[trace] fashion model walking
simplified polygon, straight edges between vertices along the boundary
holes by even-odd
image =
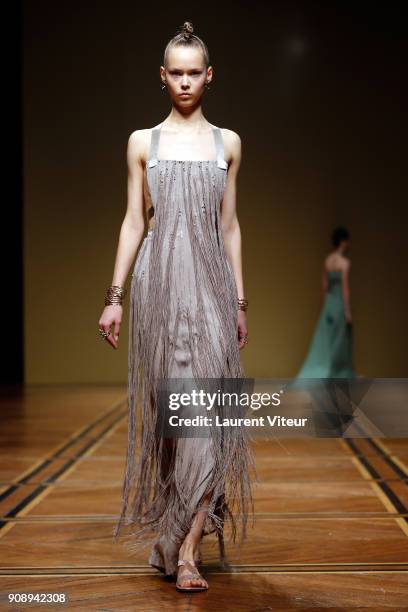
[[[122,225],[112,285],[108,290],[105,309],[99,321],[101,332],[116,349],[122,313],[123,286],[145,228],[144,213],[148,220],[148,230],[137,256],[133,271],[130,290],[128,400],[129,404],[128,444],[121,514],[114,531],[116,537],[127,524],[133,529],[126,537],[129,549],[137,549],[142,541],[152,543],[149,563],[167,575],[177,575],[177,589],[186,591],[208,589],[208,584],[198,571],[200,556],[199,546],[202,536],[215,531],[218,537],[220,556],[224,562],[223,526],[228,520],[234,539],[240,522],[240,534],[244,539],[249,508],[252,504],[250,470],[253,460],[245,429],[225,428],[202,437],[166,437],[158,433],[160,416],[157,395],[158,381],[164,379],[241,378],[244,374],[239,352],[247,342],[246,300],[244,294],[241,253],[241,234],[236,212],[236,180],[241,158],[241,140],[234,131],[220,128],[208,122],[202,112],[202,98],[213,77],[207,46],[193,31],[192,23],[186,21],[180,31],[167,44],[160,72],[162,88],[166,88],[172,105],[169,115],[154,128],[137,130],[130,135],[128,145],[128,208]]]
[[[352,357],[352,319],[350,303],[349,272],[351,263],[346,254],[349,248],[349,233],[346,228],[338,227],[332,232],[332,239],[334,250],[328,254],[324,261],[322,283],[323,306],[315,328],[306,358],[296,378],[354,378],[354,371]]]

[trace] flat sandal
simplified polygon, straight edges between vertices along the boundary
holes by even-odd
[[[204,579],[198,571],[194,561],[184,560],[178,560],[178,566],[186,566],[189,571],[184,572],[180,578],[177,578],[176,585],[176,590],[183,592],[189,592],[204,591],[208,590],[208,586],[201,586],[181,587],[180,584],[184,581],[189,580],[200,579]]]
[[[163,547],[160,541],[154,544],[154,552],[160,556],[164,560],[170,560],[170,554],[167,548],[163,548]],[[201,550],[200,545],[194,553],[194,561],[196,565],[201,565],[203,561]],[[150,565],[161,572],[165,574],[165,566],[163,565],[155,564],[150,562]],[[173,575],[177,575],[177,570],[173,571]],[[179,552],[177,547],[175,555]]]

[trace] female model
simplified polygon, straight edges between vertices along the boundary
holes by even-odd
[[[172,104],[170,115],[153,129],[137,130],[131,134],[128,144],[128,209],[122,226],[113,280],[99,325],[108,342],[116,349],[122,312],[123,286],[144,230],[144,207],[148,218],[148,231],[137,257],[132,276],[130,297],[129,374],[128,394],[129,404],[128,446],[121,515],[114,532],[115,538],[126,523],[138,526],[128,537],[127,546],[136,550],[142,534],[145,542],[154,533],[149,563],[167,575],[177,575],[177,589],[187,591],[208,589],[208,584],[196,569],[200,559],[199,545],[202,535],[217,531],[221,560],[224,561],[223,538],[224,518],[230,519],[232,535],[235,539],[237,518],[241,521],[244,537],[251,491],[248,469],[253,457],[244,430],[216,432],[207,437],[168,438],[157,434],[160,417],[156,393],[159,379],[238,378],[244,375],[239,353],[247,341],[246,309],[248,302],[244,297],[241,256],[241,234],[236,212],[236,179],[241,157],[240,138],[235,132],[212,125],[204,117],[201,106],[203,93],[213,78],[207,47],[193,32],[192,24],[186,21],[180,32],[168,42],[160,70],[163,89],[167,88]],[[141,421],[136,428],[136,404]]]
[[[351,263],[345,255],[349,247],[349,233],[346,228],[338,227],[333,231],[332,238],[334,249],[325,259],[323,269],[322,289],[323,293],[323,307],[315,329],[307,356],[296,378],[354,378],[354,372],[352,361],[352,319],[350,305],[349,272]]]

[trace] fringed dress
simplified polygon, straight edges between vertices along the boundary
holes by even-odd
[[[233,273],[224,248],[220,219],[220,210],[226,184],[228,165],[225,160],[222,133],[218,127],[212,126],[213,159],[199,160],[157,159],[162,123],[152,130],[150,153],[145,169],[145,197],[151,204],[148,214],[155,220],[139,250],[132,275],[130,294],[128,383],[128,444],[121,513],[114,530],[115,537],[128,525],[125,546],[132,552],[147,544],[153,544],[149,561],[167,574],[173,574],[177,568],[178,550],[204,498],[211,494],[203,535],[216,531],[221,543],[225,520],[230,522],[232,540],[236,538],[238,522],[242,541],[246,534],[248,512],[252,505],[250,469],[254,464],[245,428],[213,428],[210,437],[166,439],[157,434],[158,408],[156,393],[158,379],[242,378],[244,373],[240,358],[237,330],[237,289]],[[160,541],[170,553],[163,559],[154,544]],[[220,545],[220,556],[223,563],[223,547]]]

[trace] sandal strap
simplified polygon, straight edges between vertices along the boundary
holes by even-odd
[[[189,565],[193,567],[193,568],[197,567],[195,565],[195,561],[183,560],[178,560],[178,566],[182,566],[184,565],[188,566]]]
[[[193,580],[202,579],[202,576],[197,572],[198,573],[193,573],[185,571],[178,579],[177,582],[179,584],[184,581],[188,581]]]
[[[178,578],[177,583],[179,584],[184,581],[198,579],[204,579],[201,575],[193,562],[186,560],[178,560],[178,566],[185,566],[186,568]]]

